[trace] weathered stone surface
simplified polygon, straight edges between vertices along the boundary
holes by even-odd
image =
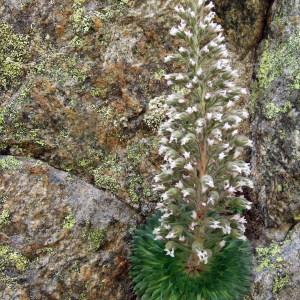
[[[65,172],[53,168],[42,162],[30,159],[18,159],[2,156],[0,160],[0,193],[1,197],[0,210],[0,298],[4,300],[19,299],[102,299],[121,300],[130,299],[129,280],[127,272],[127,259],[129,232],[136,225],[137,217],[135,212],[110,194],[99,190],[77,178]]]
[[[299,22],[300,18],[299,1],[288,0],[284,1],[275,1],[272,8],[271,21],[268,31],[268,35],[260,47],[261,56],[257,76],[258,80],[257,87],[253,91],[256,109],[255,119],[252,125],[255,147],[255,151],[252,159],[256,180],[256,195],[267,227],[278,226],[284,226],[284,224],[293,224],[294,220],[300,213],[300,138],[299,109],[300,105],[299,64],[299,53],[300,39]]]
[[[299,288],[300,280],[300,224],[299,224],[293,228],[283,242],[279,243],[273,243],[265,247],[261,247],[257,248],[257,261],[254,282],[252,290],[252,300],[296,300],[300,299],[300,292]]]

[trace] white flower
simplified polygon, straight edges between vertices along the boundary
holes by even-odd
[[[207,24],[206,24],[201,21],[200,20],[199,24],[198,24],[201,29],[205,29],[207,26]]]
[[[212,146],[215,142],[215,140],[213,139],[209,139],[208,137],[207,142],[209,146]]]
[[[164,204],[160,202],[156,204],[156,209],[163,209],[164,208]]]
[[[187,48],[181,47],[177,50],[181,53],[186,53],[189,51],[186,49]]]
[[[183,197],[186,197],[190,195],[190,191],[187,189],[183,189],[185,190],[182,190]]]
[[[222,249],[226,244],[226,241],[224,240],[222,240],[219,244],[219,245]]]
[[[230,126],[228,122],[226,122],[223,127],[224,130],[228,130],[232,128],[231,124]]]
[[[179,28],[173,27],[172,27],[170,31],[170,35],[175,36],[180,32],[178,29]]]
[[[176,5],[178,6],[174,6],[176,7],[174,8],[176,12],[180,13],[184,13],[185,11],[182,5]]]
[[[241,88],[240,90],[241,94],[247,95],[248,94],[248,90],[245,88]]]
[[[190,157],[190,152],[185,151],[184,150],[183,155],[185,159],[189,159]]]
[[[226,225],[222,227],[222,230],[224,234],[230,234],[231,232],[231,227],[230,226],[226,224]]]
[[[190,162],[184,166],[184,170],[185,169],[189,171],[193,171],[194,169],[191,163]]]
[[[178,74],[175,79],[178,80],[184,80],[185,78],[186,77],[182,74]]]
[[[219,221],[212,221],[209,225],[210,228],[217,229],[222,228],[222,226],[221,226]]]
[[[221,120],[223,115],[220,113],[215,113],[213,117],[215,119],[213,120],[220,121]]]
[[[203,72],[202,68],[199,68],[196,73],[198,77],[199,76],[200,77],[203,73]]]
[[[184,187],[184,186],[181,180],[175,184],[175,187],[179,189],[183,189]]]
[[[236,188],[232,186],[231,186],[226,190],[231,194],[233,194],[237,192]]]
[[[154,187],[153,190],[156,191],[161,191],[165,190],[165,186],[163,185],[158,185]]]
[[[188,107],[186,110],[187,113],[189,114],[193,114],[194,112],[193,108],[192,107]]]
[[[153,234],[156,235],[160,234],[161,228],[160,227],[156,227],[155,229],[154,227]]]
[[[183,242],[187,239],[183,236],[180,236],[179,239],[179,241]]]
[[[187,84],[186,87],[186,88],[191,89],[193,88],[193,84],[191,82]]]
[[[211,120],[213,116],[213,114],[211,113],[207,113],[206,115],[206,119],[209,120]]]
[[[193,66],[197,65],[196,64],[196,61],[195,60],[191,58],[190,60],[190,64]]]
[[[204,263],[205,264],[209,263],[208,262],[208,255],[207,251],[200,249],[196,249],[196,253],[199,259],[199,261]]]
[[[232,132],[232,136],[234,136],[238,134],[238,130],[237,129]]]
[[[154,238],[154,240],[163,240],[163,237],[160,235],[156,235]]]
[[[166,63],[171,61],[176,57],[174,55],[171,55],[167,56],[164,58],[164,62]]]
[[[198,224],[199,223],[194,222],[193,221],[189,227],[193,232],[195,228]]]
[[[185,35],[190,38],[194,35],[192,33],[191,31],[184,31]]]
[[[213,8],[214,8],[214,6],[213,2],[211,2],[205,7],[210,10]]]
[[[220,159],[218,160],[223,160],[226,156],[227,155],[223,152],[221,152],[218,157]]]
[[[195,211],[193,211],[192,213],[192,217],[195,221],[198,217],[197,212]]]
[[[198,0],[197,5],[198,3],[198,7],[201,7],[205,2],[205,0]]]
[[[174,84],[172,80],[168,80],[167,83],[168,86],[170,86]]]
[[[179,28],[180,31],[184,31],[184,29],[185,29],[187,24],[185,20],[181,20],[181,22],[178,28]]]
[[[230,100],[229,102],[228,100],[228,103],[226,105],[227,108],[231,108],[235,106],[235,102]]]
[[[176,237],[176,233],[172,231],[170,232],[166,235],[166,239],[172,239]]]
[[[166,255],[173,257],[175,257],[174,251],[176,250],[174,248],[170,249],[166,249],[168,248],[164,249],[164,250],[166,253]]]

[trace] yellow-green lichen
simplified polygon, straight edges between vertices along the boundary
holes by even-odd
[[[95,12],[95,15],[100,19],[103,21],[109,21],[124,14],[126,10],[131,4],[134,1],[130,0],[113,0],[110,5],[106,5],[105,7],[100,10]]]
[[[0,158],[0,170],[15,170],[19,169],[21,165],[20,161],[15,158],[16,157],[11,156],[8,156]]]
[[[74,225],[75,227],[76,221],[75,216],[71,214],[67,216],[66,216],[63,223],[63,228],[67,230],[69,230],[73,229]]]
[[[28,38],[23,35],[15,33],[10,25],[5,23],[0,23],[0,89],[5,89],[9,87],[16,79],[24,73],[24,64],[28,55]]]
[[[91,249],[95,251],[100,249],[103,245],[106,237],[106,232],[102,229],[90,229],[86,234],[87,242],[88,240]]]
[[[146,126],[153,131],[156,131],[164,119],[166,115],[166,108],[164,107],[165,101],[165,97],[161,96],[157,97],[150,100],[148,109],[144,116],[144,120],[143,120]]]
[[[264,116],[269,120],[275,119],[281,114],[289,112],[291,109],[291,104],[288,100],[283,106],[277,106],[275,103],[271,102],[267,103],[264,108]]]
[[[93,172],[95,184],[100,188],[107,190],[113,193],[117,193],[121,186],[120,185],[121,177],[123,173],[123,169],[119,161],[116,156],[107,156],[100,166],[96,169]]]
[[[13,267],[17,269],[19,271],[24,271],[27,269],[29,262],[27,258],[12,248],[8,246],[0,245],[0,271],[4,271],[7,267]]]
[[[7,225],[9,223],[10,213],[8,210],[4,209],[0,215],[0,229]]]
[[[292,83],[290,88],[299,89],[299,80],[300,76],[299,65],[299,58],[300,36],[300,32],[298,32],[293,35],[286,41],[280,44],[272,46],[271,48],[270,43],[266,43],[261,59],[260,64],[258,75],[259,86],[262,88],[268,88],[273,81],[277,78],[284,74],[286,74]]]
[[[285,276],[276,276],[274,280],[273,288],[272,290],[274,294],[277,294],[284,288],[289,284],[290,280],[290,276],[287,274],[283,275]]]
[[[74,0],[73,3],[73,13],[71,19],[73,28],[76,34],[84,34],[88,33],[91,27],[91,18],[86,14],[86,10],[83,5],[84,5],[86,1],[84,0]]]
[[[258,260],[259,264],[257,269],[259,272],[267,268],[277,269],[278,268],[284,264],[284,261],[281,255],[282,250],[281,249],[279,245],[275,244],[272,244],[268,247],[261,247],[256,249],[257,255]]]

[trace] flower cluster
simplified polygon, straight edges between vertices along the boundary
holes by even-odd
[[[180,20],[178,25],[170,30],[171,35],[183,41],[176,54],[165,57],[165,62],[178,61],[187,70],[166,75],[165,78],[169,86],[175,85],[185,89],[184,93],[174,93],[168,96],[166,103],[167,119],[160,127],[159,134],[161,138],[159,152],[164,158],[161,173],[155,177],[155,190],[161,194],[161,200],[156,207],[161,212],[160,224],[153,232],[155,239],[164,241],[166,255],[176,257],[176,249],[182,248],[189,250],[191,262],[197,258],[196,264],[206,265],[214,254],[221,251],[229,239],[245,239],[244,233],[246,220],[241,214],[252,206],[243,195],[243,188],[254,186],[248,177],[251,173],[249,164],[242,160],[243,149],[252,145],[251,141],[245,136],[239,133],[239,128],[242,121],[248,118],[247,110],[239,108],[239,102],[248,93],[246,89],[239,86],[237,82],[239,75],[231,66],[229,52],[225,45],[222,27],[214,22],[213,3],[206,5],[204,0],[193,0],[187,7],[179,6],[175,8]]]

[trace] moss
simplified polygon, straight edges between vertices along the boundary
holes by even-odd
[[[106,237],[106,234],[104,230],[102,229],[90,229],[86,234],[87,239],[90,245],[90,248],[95,251],[100,249],[103,245]]]
[[[66,216],[63,223],[63,228],[67,230],[69,230],[73,229],[74,225],[75,227],[76,221],[75,216],[71,214],[67,216]]]
[[[28,56],[28,37],[20,34],[15,33],[10,25],[5,23],[0,23],[0,89],[6,89],[19,77],[24,73],[24,64]]]
[[[281,114],[289,112],[291,109],[291,104],[288,100],[282,107],[278,106],[272,102],[270,102],[265,105],[264,112],[264,116],[269,120],[275,119]]]
[[[293,35],[286,41],[283,43],[275,45],[271,48],[269,43],[267,42],[264,49],[261,59],[260,64],[258,75],[259,86],[264,89],[268,88],[273,81],[278,78],[284,74],[287,74],[291,81],[292,81],[291,88],[295,89],[299,89],[299,80],[300,76],[299,67],[299,58],[300,36],[300,32],[298,32]]]
[[[9,222],[10,216],[10,212],[8,210],[4,209],[0,215],[0,229],[7,225]]]
[[[0,158],[0,170],[15,170],[19,169],[21,165],[20,161],[15,158],[16,157],[10,156],[6,156],[8,157]]]
[[[290,276],[286,274],[287,275],[281,276],[276,276],[274,281],[273,288],[272,290],[274,294],[277,294],[284,288],[289,284],[290,280]]]
[[[0,271],[4,271],[7,267],[14,267],[19,271],[24,271],[27,269],[29,262],[27,258],[20,254],[12,248],[8,246],[6,246],[0,245]]]

